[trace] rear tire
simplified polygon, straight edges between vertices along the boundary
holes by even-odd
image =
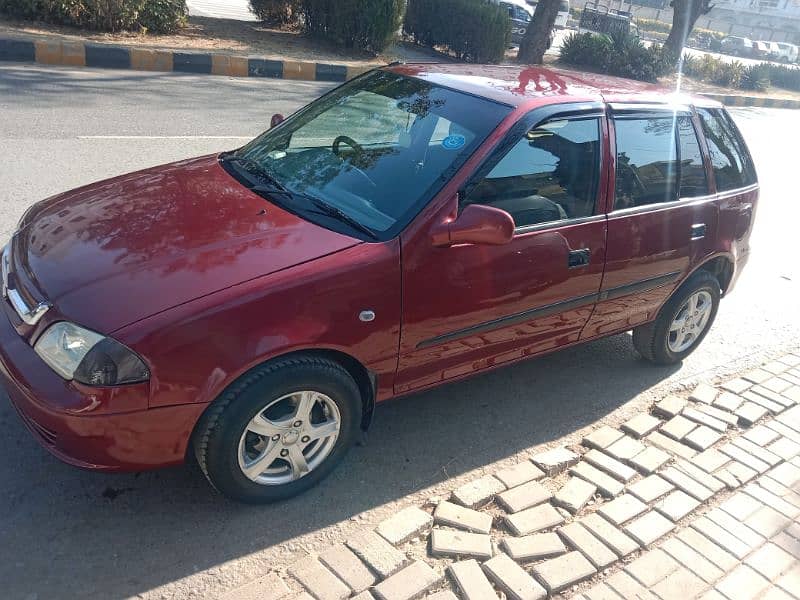
[[[324,358],[305,356],[280,359],[253,369],[217,398],[206,411],[193,434],[193,445],[198,464],[213,487],[230,498],[247,503],[266,503],[286,499],[308,490],[329,474],[342,459],[357,437],[362,414],[359,389],[350,374],[338,363]]]
[[[719,281],[708,271],[701,270],[692,275],[670,298],[662,308],[653,322],[637,327],[633,331],[633,342],[636,349],[646,360],[660,365],[672,365],[680,362],[692,353],[700,344],[710,329],[716,316],[721,295]]]

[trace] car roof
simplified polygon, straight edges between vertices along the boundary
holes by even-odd
[[[389,71],[425,80],[433,84],[492,100],[515,107],[534,108],[541,105],[574,102],[602,102],[615,103],[626,102],[668,104],[689,104],[718,107],[718,103],[707,98],[678,93],[665,87],[617,77],[558,68],[517,65],[489,65],[442,63],[396,63],[384,68]]]

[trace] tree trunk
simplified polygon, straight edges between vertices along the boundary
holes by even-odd
[[[518,62],[526,64],[541,64],[545,53],[549,46],[552,32],[559,10],[560,0],[540,0],[536,8],[532,19],[520,44],[518,56]]]
[[[673,23],[667,40],[664,46],[665,51],[677,60],[681,57],[683,49],[688,38],[700,16],[708,13],[711,9],[709,0],[672,0],[671,5],[673,9]]]

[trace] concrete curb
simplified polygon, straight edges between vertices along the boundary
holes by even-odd
[[[771,108],[800,109],[800,100],[748,96],[716,94],[710,93],[701,93],[700,95],[716,100],[722,103],[726,106],[735,107],[750,107]]]
[[[149,49],[52,38],[37,38],[9,37],[0,39],[0,61],[21,62],[34,62],[40,64],[163,72],[177,72],[235,77],[255,77],[315,81],[344,82],[374,67],[268,59],[264,57]]]

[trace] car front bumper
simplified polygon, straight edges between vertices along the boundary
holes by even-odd
[[[59,459],[71,465],[89,469],[111,471],[138,471],[183,463],[193,427],[207,405],[193,404],[116,412],[103,411],[103,403],[110,399],[116,400],[119,407],[130,401],[130,390],[103,390],[93,393],[91,388],[82,389],[62,379],[43,362],[25,340],[19,336],[10,321],[10,309],[4,301],[0,313],[0,384],[27,427],[42,446]],[[140,395],[145,390],[133,390]]]

